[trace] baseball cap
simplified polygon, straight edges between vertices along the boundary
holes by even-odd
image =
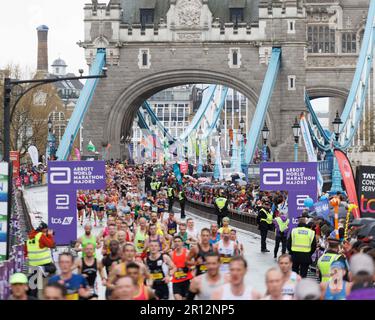
[[[10,278],[10,284],[28,284],[28,280],[25,274],[21,273],[14,273]]]
[[[129,213],[131,212],[129,211],[131,211],[129,206],[127,206],[123,208],[122,211],[124,214]]]
[[[305,278],[300,281],[299,281],[296,286],[295,293],[297,301],[298,300],[319,300],[321,295],[321,291],[318,283],[311,279]]]
[[[149,202],[147,202],[143,205],[149,207],[151,206]]]
[[[345,264],[341,261],[336,261],[332,262],[332,263],[330,267],[330,269],[338,268],[339,269],[345,269]]]
[[[356,253],[358,254],[353,255],[351,259],[350,260],[350,271],[351,271],[353,275],[358,275],[361,273],[369,275],[373,275],[375,271],[374,264],[373,260],[372,259],[369,255],[361,253]]]

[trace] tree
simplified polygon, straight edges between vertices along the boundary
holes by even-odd
[[[11,133],[10,142],[10,149],[20,151],[21,158],[25,157],[27,150],[30,145],[35,145],[40,154],[44,154],[47,146],[48,128],[47,124],[49,116],[52,111],[64,110],[62,101],[57,92],[56,88],[51,84],[46,84],[32,90],[23,96],[14,111],[10,126]],[[4,71],[2,71],[3,76],[11,77],[12,79],[31,78],[41,77],[41,75],[23,75],[20,66],[8,65]],[[11,100],[11,110],[21,90],[21,87],[15,87],[12,93]],[[3,98],[4,84],[2,80],[0,84],[0,106],[3,107]],[[0,119],[0,128],[2,134],[3,132],[3,112],[1,112]],[[0,134],[0,141],[2,146],[4,142],[4,135]]]

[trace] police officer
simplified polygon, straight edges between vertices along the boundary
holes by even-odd
[[[282,247],[282,254],[286,254],[287,240],[287,236],[289,225],[289,220],[286,215],[282,215],[280,216],[275,218],[274,220],[276,231],[275,244],[274,253],[274,257],[276,260],[278,252],[280,243],[281,241]]]
[[[319,276],[321,282],[328,282],[330,279],[330,270],[331,264],[335,261],[341,261],[345,266],[346,272],[344,280],[348,282],[348,265],[345,257],[339,253],[339,249],[340,241],[339,239],[332,238],[328,238],[328,248],[325,252],[319,259],[317,264]]]
[[[297,273],[303,278],[306,278],[309,266],[312,262],[312,255],[316,249],[316,245],[315,232],[307,227],[305,218],[300,217],[299,222],[297,227],[292,230],[289,237],[287,242],[287,246],[288,250],[292,257],[293,267],[292,265],[292,270]]]
[[[216,210],[217,218],[217,223],[219,228],[222,227],[222,218],[228,215],[228,200],[223,194],[221,190],[220,193],[218,197],[214,200],[214,206]]]
[[[257,219],[258,227],[260,231],[261,239],[261,252],[269,252],[271,251],[267,249],[266,244],[267,235],[268,231],[271,227],[273,222],[273,215],[270,210],[271,206],[270,202],[267,200],[265,200],[260,208],[258,212]]]
[[[155,198],[156,196],[158,183],[156,182],[155,178],[153,178],[151,183],[150,184],[152,196]]]
[[[47,273],[52,274],[56,272],[56,266],[54,265],[51,253],[51,249],[55,247],[55,243],[53,235],[53,231],[48,229],[48,225],[42,221],[39,226],[36,230],[32,230],[28,236],[28,240],[26,242],[26,250],[28,259],[28,263],[30,268],[30,278],[34,276],[38,271],[38,267],[43,267],[43,271]],[[36,297],[38,295],[38,291],[37,289],[31,290],[30,294]]]
[[[180,204],[181,214],[180,218],[183,219],[187,218],[186,217],[185,212],[185,206],[186,198],[184,189],[181,185],[181,188],[178,194],[178,199]]]
[[[172,184],[170,184],[167,189],[168,203],[168,212],[171,212],[173,208],[174,198],[174,188]]]

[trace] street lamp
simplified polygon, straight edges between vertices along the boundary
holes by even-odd
[[[341,184],[342,178],[339,168],[337,160],[334,155],[334,153],[332,149],[333,159],[332,180],[332,182],[331,189],[329,193],[331,194],[335,194],[338,192],[343,192]],[[339,115],[338,111],[337,110],[336,115],[336,116],[333,122],[332,121],[333,126],[333,130],[335,134],[335,140],[337,144],[339,140],[340,130],[340,125],[343,123]]]
[[[332,122],[335,135],[335,139],[337,143],[338,142],[340,133],[340,125],[343,123],[339,115],[338,111],[336,111],[336,116],[333,122]]]
[[[45,84],[58,82],[72,80],[90,79],[105,78],[107,77],[107,68],[103,67],[102,70],[102,74],[96,75],[83,76],[75,77],[66,77],[47,79],[16,80],[8,78],[4,78],[4,100],[3,104],[4,112],[4,145],[3,143],[4,151],[4,161],[9,163],[10,159],[10,124],[17,106],[20,101],[27,93],[36,88]],[[12,90],[17,88],[21,88],[21,91],[11,109],[11,100]],[[24,84],[33,84],[29,87],[24,89],[21,85]]]
[[[203,132],[202,128],[201,126],[197,134],[198,138],[197,141],[198,139],[199,145],[198,143],[199,148],[198,153],[198,159],[197,174],[200,175],[203,173],[202,153],[202,148]]]
[[[298,146],[300,133],[300,129],[301,129],[296,116],[295,121],[292,127],[293,131],[294,139],[295,142],[294,147],[294,161],[297,162],[298,160]]]
[[[263,158],[263,162],[266,162],[268,160],[267,153],[267,142],[269,135],[270,131],[267,126],[266,121],[262,130],[263,146],[263,152],[262,156]]]

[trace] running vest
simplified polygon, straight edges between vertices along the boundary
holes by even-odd
[[[220,233],[218,233],[217,232],[216,237],[215,239],[210,238],[210,244],[213,245],[220,241]]]
[[[261,218],[260,221],[264,221],[268,224],[272,224],[272,221],[273,217],[272,213],[269,212],[263,208],[260,211],[265,213],[266,215],[266,220],[265,218]]]
[[[317,265],[321,275],[321,282],[325,282],[329,281],[330,277],[330,268],[332,263],[340,258],[340,256],[339,254],[331,253],[325,253],[319,258],[318,263]]]
[[[346,281],[343,281],[343,286],[341,290],[341,291],[333,293],[330,288],[329,283],[327,286],[324,298],[324,300],[346,300]]]
[[[292,246],[291,248],[293,252],[304,252],[306,253],[311,251],[311,245],[315,236],[315,232],[312,230],[305,227],[298,227],[293,229],[291,233],[292,239]]]
[[[295,292],[295,288],[297,284],[297,280],[298,276],[296,272],[292,271],[292,272],[289,278],[284,284],[282,288],[282,295],[287,295],[294,296]]]
[[[202,264],[196,266],[197,270],[197,272],[196,276],[207,272],[207,268],[205,264],[206,258],[207,255],[213,252],[213,250],[212,245],[209,246],[209,250],[207,251],[203,251],[199,243],[198,244],[198,250],[197,260],[200,256],[202,258],[203,262]]]
[[[208,274],[205,274],[202,276],[200,292],[196,296],[195,300],[211,300],[211,297],[214,291],[219,288],[225,283],[224,278],[224,277],[221,273],[218,281],[214,283],[209,282],[208,279]]]
[[[223,197],[218,197],[220,198],[215,199],[215,202],[218,208],[221,210],[223,209],[227,201],[227,199]]]
[[[244,291],[243,294],[238,296],[233,294],[231,288],[231,284],[229,283],[223,285],[222,296],[221,300],[225,301],[228,300],[252,300],[252,287],[248,286],[247,285]]]
[[[156,182],[152,182],[151,181],[150,186],[153,191],[155,191],[157,187],[157,183]]]
[[[167,228],[168,230],[168,234],[174,236],[175,232],[176,234],[177,229],[177,225],[176,221],[172,220],[171,222],[168,218]]]
[[[146,260],[146,264],[148,268],[150,277],[153,281],[154,284],[160,284],[164,283],[163,280],[165,276],[164,272],[162,267],[164,262],[162,253],[159,258],[156,260],[151,260],[150,256],[149,254]]]
[[[140,231],[140,229],[138,229],[135,236],[134,243],[136,251],[139,254],[143,253],[145,248],[145,242],[147,238],[147,234]]]
[[[139,285],[139,293],[138,295],[133,297],[133,300],[149,300],[149,297],[147,287],[142,283],[143,284]]]
[[[185,242],[188,240],[188,234],[186,231],[184,235],[181,235],[180,231],[178,234],[182,239],[182,240],[184,243],[184,247],[188,249],[190,248],[190,245]]]
[[[95,235],[91,235],[88,239],[85,234],[84,236],[83,234],[81,242],[82,246],[82,257],[84,258],[86,255],[84,251],[88,244],[92,244],[94,247],[94,258],[96,258],[96,251],[97,243]]]
[[[288,218],[285,222],[279,217],[278,217],[275,219],[279,227],[280,232],[284,232],[287,228],[288,229],[289,224],[289,220]]]
[[[225,247],[224,244],[223,240],[220,240],[218,244],[218,251],[220,258],[220,264],[221,262],[220,270],[223,272],[228,272],[229,270],[229,264],[231,261],[235,253],[234,241],[230,241],[229,246],[230,247]]]
[[[193,276],[190,270],[186,265],[186,259],[187,261],[186,253],[187,255],[187,250],[188,249],[184,248],[182,250],[182,254],[178,256],[176,252],[176,250],[174,250],[172,256],[172,260],[175,265],[177,269],[177,270],[174,274],[172,279],[172,283],[178,283],[183,282],[189,280],[193,278]]]
[[[46,247],[42,249],[40,247],[40,239],[43,234],[44,233],[40,232],[36,234],[36,235],[33,239],[29,239],[27,240],[27,244],[28,260],[29,266],[39,266],[51,263],[52,261],[50,249]]]
[[[85,263],[84,258],[82,258],[82,272],[81,270],[82,275],[86,275],[86,277],[88,284],[91,288],[93,288],[95,287],[95,283],[97,276],[97,270],[98,272],[97,265],[97,261],[95,257],[93,265],[89,266]]]

